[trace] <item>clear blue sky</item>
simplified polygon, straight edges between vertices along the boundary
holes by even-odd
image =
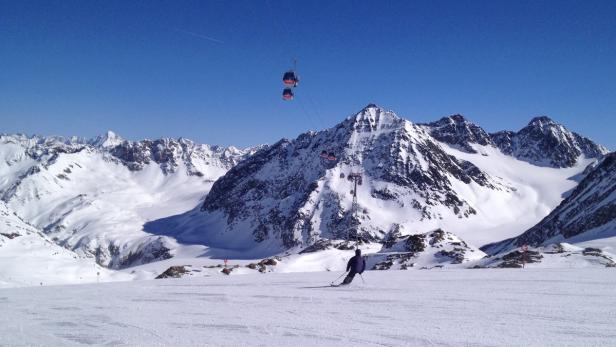
[[[377,103],[417,123],[460,112],[489,131],[521,128],[535,115],[547,115],[588,137],[616,150],[616,1],[260,1],[0,1],[0,132],[92,136],[110,129],[129,139],[185,136],[199,142],[242,146],[274,142],[282,137],[292,138],[304,131],[332,126],[369,103]],[[292,57],[297,57],[301,82],[293,102],[281,101],[281,74],[291,66]]]

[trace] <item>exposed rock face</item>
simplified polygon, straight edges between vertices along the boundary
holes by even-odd
[[[536,165],[547,166],[558,168],[573,167],[582,155],[588,158],[598,158],[609,152],[606,148],[595,143],[591,140],[569,130],[545,116],[533,118],[526,127],[517,132],[509,131],[503,131],[491,134],[486,133],[482,128],[469,121],[459,114],[443,118],[438,121],[421,125],[436,139],[467,153],[477,153],[472,145],[493,146],[497,147],[504,153]]]
[[[303,134],[294,140],[284,140],[259,151],[230,170],[215,183],[202,206],[195,225],[179,222],[186,231],[179,235],[180,240],[191,242],[205,242],[212,245],[222,245],[231,240],[246,247],[251,243],[272,243],[270,248],[282,250],[310,246],[322,238],[373,241],[381,240],[389,230],[393,221],[386,223],[375,223],[367,203],[363,205],[363,193],[356,211],[352,209],[350,196],[346,187],[352,187],[348,180],[341,178],[353,171],[362,171],[364,185],[359,189],[369,189],[369,201],[387,201],[426,220],[440,218],[442,208],[463,219],[477,212],[454,190],[452,180],[465,184],[473,183],[488,189],[501,189],[489,176],[469,162],[459,160],[445,153],[438,143],[422,128],[374,105],[369,106],[334,127],[317,133],[311,132]],[[319,155],[321,151],[333,152],[338,157],[336,161],[323,160]],[[208,233],[199,223],[220,226],[219,230]]]
[[[510,268],[535,267],[539,268],[544,267],[550,268],[559,267],[565,268],[580,267],[616,267],[615,256],[596,248],[582,248],[566,243],[557,243],[539,247],[529,247],[526,252],[519,248],[508,250],[493,256],[487,257],[476,263],[475,268]]]
[[[502,152],[536,165],[549,166],[559,168],[573,167],[581,155],[587,158],[599,158],[609,152],[606,148],[576,133],[570,131],[548,117],[543,116],[532,119],[529,124],[518,132],[503,131],[491,134],[492,141]]]
[[[334,248],[341,250],[351,250],[355,248],[353,242],[347,241],[336,241],[324,239],[320,239],[313,244],[307,247],[299,252],[300,254],[311,253]]]
[[[602,232],[607,237],[616,235],[616,152],[607,155],[591,170],[575,189],[560,205],[538,224],[517,237],[488,245],[481,248],[488,253],[495,254],[527,244],[533,246],[538,246],[547,242],[553,242],[575,238],[577,236],[581,237],[587,232],[592,232],[595,238],[600,238]]]
[[[387,238],[381,251],[371,256],[374,260],[375,264],[373,270],[405,269],[416,267],[430,267],[455,264],[460,264],[482,258],[484,253],[460,239],[454,234],[438,229],[427,233],[402,236],[394,233]]]
[[[171,266],[165,271],[163,273],[156,277],[156,279],[173,278],[180,278],[185,274],[190,272],[183,266]]]
[[[475,149],[472,148],[471,144],[477,144],[485,146],[493,144],[491,137],[480,127],[464,118],[462,115],[457,114],[447,117],[445,117],[435,122],[424,124],[423,125],[436,140],[449,144],[463,151],[470,153],[476,153]]]
[[[12,233],[0,233],[0,235],[5,237],[9,239],[13,239],[17,237],[22,236],[20,234],[15,232],[10,232]]]
[[[172,257],[172,253],[171,246],[167,244],[166,239],[162,237],[152,237],[147,239],[139,245],[134,245],[133,248],[120,258],[116,260],[118,264],[111,263],[111,267],[121,268],[145,264],[148,263],[168,259]]]
[[[529,250],[525,252],[516,250],[503,255],[501,259],[504,260],[496,267],[505,268],[520,268],[524,267],[526,263],[536,263],[540,262],[543,257],[538,251]]]
[[[226,171],[235,165],[252,152],[251,150],[245,151],[240,150],[234,147],[225,147],[204,145],[196,144],[189,140],[181,138],[177,140],[173,139],[166,138],[155,140],[144,140],[136,142],[124,141],[118,144],[105,147],[112,155],[132,170],[141,170],[144,166],[153,162],[158,164],[165,173],[174,173],[181,164],[185,165],[189,174],[204,176],[200,168],[212,165],[220,168]]]
[[[157,163],[165,173],[172,173],[176,171],[179,165],[185,165],[191,174],[203,176],[208,167],[215,167],[226,171],[243,159],[263,146],[242,150],[232,147],[213,146],[205,144],[197,144],[190,140],[182,138],[178,139],[165,138],[154,140],[128,141],[110,131],[105,135],[91,140],[75,137],[68,138],[18,135],[0,135],[0,145],[20,146],[25,157],[8,158],[7,164],[16,164],[29,158],[34,160],[39,165],[38,170],[42,167],[47,167],[55,162],[59,155],[84,151],[108,154],[110,160],[116,159],[132,170],[141,170],[149,163]]]

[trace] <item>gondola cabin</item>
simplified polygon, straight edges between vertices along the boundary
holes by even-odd
[[[285,86],[291,88],[291,87],[295,87],[297,86],[299,82],[299,78],[297,76],[294,71],[288,71],[284,73],[283,78],[283,82]]]
[[[290,88],[286,88],[283,90],[282,97],[283,99],[287,101],[293,100],[294,96],[294,95],[291,89]]]

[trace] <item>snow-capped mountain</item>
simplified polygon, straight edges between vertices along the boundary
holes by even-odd
[[[112,131],[108,131],[106,134],[89,140],[77,137],[66,138],[55,136],[44,137],[35,135],[30,137],[21,134],[11,135],[0,134],[0,155],[6,159],[7,167],[17,166],[7,170],[4,181],[5,185],[14,176],[19,176],[24,166],[30,169],[37,165],[46,166],[52,164],[61,154],[70,154],[85,151],[101,153],[105,156],[105,160],[117,161],[134,171],[140,170],[152,163],[158,164],[165,174],[174,172],[182,164],[188,169],[188,173],[202,177],[213,181],[246,156],[252,154],[262,146],[241,150],[233,146],[227,147],[198,144],[185,138],[175,139],[166,138],[154,140],[128,141],[123,139]]]
[[[82,255],[93,257],[101,266],[122,267],[170,257],[177,245],[174,240],[144,232],[142,226],[147,221],[183,212],[198,204],[216,179],[254,150],[240,150],[233,147],[222,147],[197,144],[185,139],[170,139],[127,141],[109,131],[105,136],[94,139],[9,135],[0,135],[0,197],[19,217],[41,230],[57,243]]]
[[[423,233],[439,228],[451,231],[467,242],[478,245],[516,235],[545,217],[562,199],[562,194],[577,184],[571,178],[580,173],[591,160],[580,156],[573,167],[563,169],[533,165],[501,152],[482,129],[456,115],[428,125],[416,125],[374,105],[370,105],[331,129],[303,134],[294,140],[283,140],[257,153],[230,170],[216,182],[201,206],[181,215],[150,223],[145,227],[149,232],[176,237],[181,242],[205,244],[212,247],[233,249],[251,256],[265,256],[288,250],[306,248],[322,239],[356,239],[372,242],[383,242],[395,229],[403,235]],[[353,209],[351,192],[353,185],[347,176],[355,172],[362,172],[363,184],[357,188],[358,209]],[[319,155],[323,150],[337,155],[336,161],[323,160]]]
[[[494,145],[490,136],[483,128],[471,122],[462,116],[457,114],[448,117],[444,117],[438,121],[421,125],[435,138],[441,142],[446,143],[460,150],[470,153],[477,153],[473,147],[472,144],[478,144],[483,146]]]
[[[310,246],[320,238],[335,239],[357,238],[366,241],[377,241],[383,239],[395,225],[410,234],[416,231],[411,222],[437,221],[444,218],[464,220],[477,212],[454,187],[458,185],[471,185],[481,191],[508,191],[510,188],[494,180],[471,163],[448,155],[438,143],[420,127],[374,105],[370,105],[331,129],[303,134],[294,140],[283,140],[255,154],[233,168],[216,182],[201,207],[182,216],[149,226],[166,234],[173,230],[180,241],[202,243],[215,247],[256,248],[266,253]],[[364,185],[358,187],[359,208],[355,211],[352,207],[351,184],[347,177],[351,172],[362,172]],[[321,151],[334,152],[337,158],[334,162],[320,157]]]
[[[214,180],[220,175],[235,165],[247,155],[254,152],[258,148],[243,150],[232,147],[213,146],[202,144],[197,144],[187,139],[174,139],[164,138],[156,140],[144,140],[136,142],[123,141],[115,145],[109,146],[110,139],[103,141],[103,146],[108,149],[109,153],[119,160],[131,170],[141,170],[151,163],[157,163],[165,174],[175,172],[182,164],[189,175],[196,175],[207,179]]]
[[[97,137],[92,139],[87,142],[94,147],[100,147],[104,148],[113,147],[117,146],[123,143],[125,140],[114,132],[110,130],[105,133],[105,134],[97,136]]]
[[[476,153],[473,145],[490,146],[498,147],[503,153],[535,165],[559,168],[574,167],[580,158],[596,159],[609,152],[607,148],[597,144],[591,140],[567,129],[562,125],[545,116],[533,118],[526,127],[517,132],[505,131],[489,134],[479,126],[460,115],[454,115],[443,118],[438,121],[422,125],[434,138],[455,148],[468,153]]]
[[[459,114],[419,126],[375,105],[370,105],[330,129],[306,133],[293,140],[284,139],[273,145],[244,150],[197,144],[185,139],[126,141],[111,131],[94,139],[9,135],[0,135],[0,198],[18,219],[45,234],[48,239],[80,257],[89,257],[105,267],[122,268],[158,261],[172,267],[173,259],[208,258],[255,259],[277,255],[284,256],[276,271],[304,271],[310,255],[292,256],[327,244],[338,246],[320,251],[331,253],[331,261],[309,261],[313,270],[344,266],[340,253],[350,252],[347,246],[358,241],[373,258],[396,267],[434,266],[440,262],[470,261],[483,254],[474,247],[513,237],[544,219],[576,186],[586,167],[605,149],[549,121],[536,119],[518,133],[510,133],[508,147],[500,144],[500,136],[491,135]],[[403,243],[413,235],[424,235],[428,252],[393,251],[386,246],[394,239]],[[429,244],[436,229],[446,230],[450,242]],[[357,205],[353,205],[354,185],[349,174],[361,174],[362,184],[357,187]],[[568,141],[553,141],[554,136]]]
[[[599,158],[610,151],[606,148],[597,144],[591,140],[567,129],[562,125],[545,116],[541,116],[532,119],[528,125],[516,133],[511,131],[503,131],[491,134],[492,142],[504,153],[537,165],[560,168],[573,167],[581,156],[588,158]]]
[[[567,198],[545,218],[539,223],[522,234],[516,237],[482,247],[484,251],[494,254],[527,244],[537,246],[559,242],[578,243],[586,241],[616,237],[616,151],[607,155],[590,170],[579,184]]]

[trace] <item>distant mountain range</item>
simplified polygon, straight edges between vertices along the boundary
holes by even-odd
[[[215,180],[256,149],[241,150],[237,148],[203,145],[184,139],[168,139],[133,141],[125,141],[111,131],[94,139],[9,135],[0,135],[0,196],[3,202],[23,220],[47,235],[58,244],[81,255],[92,257],[101,265],[116,268],[172,257],[173,241],[143,232],[142,225],[150,219],[181,212],[197,204],[204,193],[208,191]]]
[[[458,114],[431,123],[416,124],[372,104],[329,129],[301,134],[295,139],[283,139],[274,144],[244,149],[197,144],[184,138],[128,141],[111,132],[93,139],[13,135],[0,135],[0,195],[5,213],[0,219],[12,218],[29,227],[28,235],[38,235],[75,255],[76,259],[89,259],[105,267],[118,269],[175,257],[209,256],[248,258],[300,253],[307,249],[331,249],[350,242],[379,245],[373,266],[392,268],[411,267],[420,253],[407,250],[399,257],[386,244],[405,242],[413,234],[430,241],[435,230],[442,229],[448,243],[430,245],[430,258],[467,262],[484,255],[476,246],[491,254],[508,251],[527,243],[535,247],[552,242],[574,242],[616,237],[614,230],[614,153],[546,117],[536,117],[520,131],[503,131],[491,134]],[[348,175],[361,174],[362,184],[357,187],[357,205],[353,205],[353,184]],[[0,256],[6,244],[16,239],[0,235]]]

